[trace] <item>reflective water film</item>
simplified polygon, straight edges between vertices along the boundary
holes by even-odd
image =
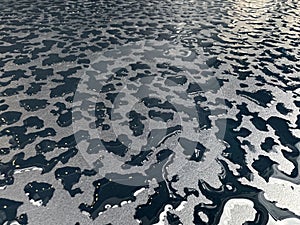
[[[300,12],[298,0],[175,0],[61,1],[2,1],[0,8],[0,225],[88,225],[92,224],[111,225],[243,225],[300,225],[300,112]]]

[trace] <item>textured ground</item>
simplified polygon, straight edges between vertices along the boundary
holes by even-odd
[[[300,19],[299,0],[255,0],[125,1],[12,1],[0,0],[0,224],[62,225],[111,224],[115,225],[154,224],[187,225],[242,224],[271,225],[300,224],[300,168],[300,76]]]

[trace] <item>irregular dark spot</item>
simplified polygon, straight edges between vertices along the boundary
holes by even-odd
[[[53,69],[51,68],[44,69],[40,68],[32,67],[31,69],[33,70],[32,74],[35,76],[35,80],[38,81],[43,80],[47,80],[48,77],[53,75]]]
[[[101,87],[101,92],[103,93],[111,91],[115,91],[116,90],[113,84],[105,84],[107,85],[103,85],[102,89]]]
[[[156,98],[154,98],[146,97],[142,99],[142,101],[146,107],[150,108],[157,107],[163,109],[170,109],[174,111],[176,111],[176,109],[170,102],[166,101],[162,103],[160,99]]]
[[[292,145],[293,146],[300,141],[300,139],[294,136],[291,131],[289,126],[290,122],[284,119],[277,117],[271,116],[267,121],[268,124],[275,130],[275,134],[278,136],[281,143],[286,146]]]
[[[206,64],[210,67],[218,68],[221,64],[223,62],[216,57],[213,57],[209,59],[206,61]]]
[[[30,96],[36,94],[41,91],[42,86],[46,84],[47,83],[36,83],[34,82],[29,84],[31,85],[25,92],[26,94]]]
[[[59,162],[63,163],[64,164],[68,162],[70,158],[74,157],[78,152],[78,150],[74,148],[66,150],[57,156],[47,160],[45,156],[41,154],[31,157],[28,158],[24,160],[25,155],[24,152],[19,153],[13,156],[11,160],[9,162],[5,163],[4,163],[0,161],[0,171],[4,177],[5,178],[0,180],[0,187],[4,187],[8,185],[12,185],[14,182],[14,173],[17,169],[18,170],[26,169],[34,167],[41,168],[42,170],[42,174],[50,172],[57,164]]]
[[[219,132],[217,133],[217,137],[229,144],[223,152],[223,155],[227,158],[231,160],[232,162],[240,165],[240,167],[237,171],[241,174],[239,175],[245,177],[249,180],[251,176],[251,172],[247,166],[245,158],[245,154],[246,154],[245,150],[241,147],[241,143],[238,139],[237,137],[241,136],[241,135],[240,131],[235,131],[236,128],[240,125],[241,121],[242,120],[236,121],[232,119],[218,119],[216,122],[217,128],[218,126],[221,130],[224,126],[226,126],[226,130],[224,135],[222,136],[218,136],[222,134]]]
[[[267,137],[263,143],[260,144],[262,145],[260,145],[263,150],[267,152],[270,152],[271,151],[273,146],[278,144],[274,141],[274,139],[270,137]]]
[[[5,104],[1,105],[0,106],[0,111],[4,111],[8,109],[9,107],[9,105]]]
[[[89,139],[89,135],[88,131],[80,130],[75,133],[71,135],[64,137],[60,140],[57,143],[57,147],[73,148],[77,147],[75,146],[81,142],[81,141]]]
[[[128,115],[127,115],[129,118],[130,119],[129,124],[130,129],[133,131],[133,135],[135,136],[139,136],[143,134],[144,127],[144,123],[143,125],[142,120],[146,120],[147,118],[141,114],[135,111],[130,111]]]
[[[7,221],[9,225],[10,224],[15,220],[21,225],[27,225],[27,215],[25,214],[23,214],[19,216],[17,216],[17,212],[18,208],[24,203],[16,201],[2,198],[0,198],[0,224],[6,224]]]
[[[35,127],[37,129],[42,129],[40,128],[44,127],[44,121],[38,117],[36,116],[32,116],[27,118],[23,121],[24,126],[27,127]]]
[[[187,78],[185,76],[181,75],[179,76],[173,76],[167,77],[166,82],[165,80],[165,85],[168,86],[173,86],[182,85],[186,83],[187,82]]]
[[[125,165],[122,166],[123,169],[125,169],[129,167],[126,165],[135,166],[142,166],[143,164],[151,154],[154,151],[150,150],[145,150],[147,151],[142,151],[136,155],[131,156],[131,159],[130,160],[125,162]]]
[[[174,113],[170,112],[166,112],[153,110],[149,110],[148,114],[151,119],[155,119],[158,118],[158,119],[163,121],[166,122],[170,120],[173,120],[174,116]]]
[[[149,65],[141,63],[142,62],[137,62],[139,63],[131,64],[130,65],[132,70],[137,71],[135,70],[140,70],[151,69]]]
[[[253,118],[250,119],[254,126],[259,130],[264,131],[268,131],[267,125],[266,121],[262,119],[262,118],[258,116],[258,113],[254,113],[252,114]]]
[[[6,71],[4,72],[0,78],[4,79],[5,78],[9,78],[7,77],[12,78],[8,81],[4,82],[0,82],[0,86],[5,86],[9,84],[13,81],[19,80],[21,78],[28,78],[29,76],[25,74],[26,71],[25,70],[17,69],[18,70]]]
[[[42,61],[42,65],[44,66],[49,65],[51,65],[63,62],[71,62],[76,60],[78,58],[74,55],[68,55],[64,57],[60,57],[58,54],[54,54],[52,53],[48,55],[48,58],[47,58]]]
[[[131,141],[126,135],[121,135],[117,137],[115,141],[108,141],[101,140],[105,148],[108,152],[111,152],[122,157],[125,156],[125,155],[128,150],[128,146],[130,145]]]
[[[264,106],[262,107],[267,107],[267,104],[271,102],[273,98],[273,96],[270,91],[264,89],[253,92],[243,91],[237,90],[236,92],[237,94],[247,98],[252,101],[259,105]]]
[[[286,115],[290,112],[292,112],[292,110],[286,108],[284,104],[282,103],[278,103],[276,106],[276,108],[281,114]]]
[[[20,106],[24,108],[25,110],[30,111],[35,111],[46,108],[47,105],[49,105],[48,101],[45,99],[23,99],[25,100],[20,100]]]
[[[167,212],[167,220],[169,225],[179,225],[183,224],[180,220],[180,219],[177,215],[173,213]]]
[[[199,84],[195,83],[190,83],[187,90],[187,93],[190,94],[203,92],[203,91]]]
[[[268,182],[270,177],[271,177],[274,172],[273,168],[271,167],[275,164],[277,164],[276,162],[272,161],[269,157],[261,155],[258,158],[258,160],[255,160],[252,164],[253,168],[258,171],[258,174],[262,177]]]
[[[15,87],[17,88],[8,88],[1,92],[0,91],[0,96],[10,96],[19,94],[20,91],[24,90],[24,85],[20,85],[20,86]]]
[[[204,108],[197,104],[195,107],[197,111],[197,117],[200,130],[201,129],[208,129],[212,127],[211,119],[208,117],[211,115],[211,111],[207,108]]]
[[[237,106],[237,107],[240,111],[239,116],[245,115],[246,116],[252,116],[252,118],[250,120],[257,129],[263,131],[268,131],[267,124],[267,122],[259,116],[257,112],[251,113],[248,108],[246,103],[242,103],[242,104]]]
[[[105,206],[108,205],[112,206],[116,205],[120,206],[121,202],[126,201],[135,201],[136,197],[134,196],[134,192],[148,185],[139,186],[133,185],[127,185],[120,183],[115,182],[115,180],[128,180],[130,175],[132,177],[129,182],[135,183],[136,182],[141,183],[145,178],[138,174],[122,175],[112,174],[112,178],[115,178],[110,180],[107,174],[108,178],[103,178],[99,180],[93,182],[93,186],[95,187],[94,195],[94,199],[91,205],[83,203],[79,206],[80,211],[85,211],[89,213],[91,218],[93,219],[97,218],[99,213],[106,210]],[[134,181],[138,179],[140,181]]]
[[[45,153],[53,151],[56,146],[56,142],[51,140],[44,140],[42,141],[35,146],[36,152],[39,153]]]
[[[9,111],[5,112],[1,114],[0,115],[0,126],[5,124],[6,125],[10,125],[18,121],[19,121],[20,118],[22,114],[21,112],[12,111]]]
[[[57,108],[58,106],[58,110],[51,110],[50,112],[54,115],[59,115],[57,121],[56,121],[59,126],[62,127],[66,127],[71,125],[72,123],[72,113],[70,108],[66,108],[66,105],[63,103],[58,102],[54,104]]]
[[[90,170],[84,170],[83,173],[79,167],[62,167],[64,168],[60,168],[55,171],[55,177],[57,180],[61,180],[65,190],[67,190],[72,197],[73,197],[77,194],[80,194],[84,192],[79,188],[77,188],[73,189],[73,186],[78,183],[82,175],[91,176],[95,175],[97,173],[93,170],[89,171]]]
[[[54,187],[50,184],[42,182],[38,182],[34,181],[34,182],[29,183],[23,188],[27,196],[28,194],[29,199],[34,201],[36,201],[34,202],[41,201],[43,206],[46,206],[49,201],[52,197],[54,193],[55,190]]]
[[[41,121],[38,117],[34,116],[28,118],[23,121],[24,126],[18,126],[10,127],[6,128],[1,131],[0,132],[0,137],[3,136],[11,136],[11,140],[10,138],[9,142],[11,145],[11,149],[22,148],[31,143],[32,143],[39,137],[55,136],[56,135],[56,131],[52,128],[46,128],[46,129],[30,133],[27,133],[27,128],[30,127],[34,127],[34,125],[36,129],[39,129],[43,127],[43,121]]]
[[[77,86],[80,80],[80,78],[76,78],[70,77],[72,78],[65,78],[61,81],[60,82],[64,84],[59,85],[54,88],[51,89],[50,97],[52,98],[61,97],[71,93],[75,93]]]

